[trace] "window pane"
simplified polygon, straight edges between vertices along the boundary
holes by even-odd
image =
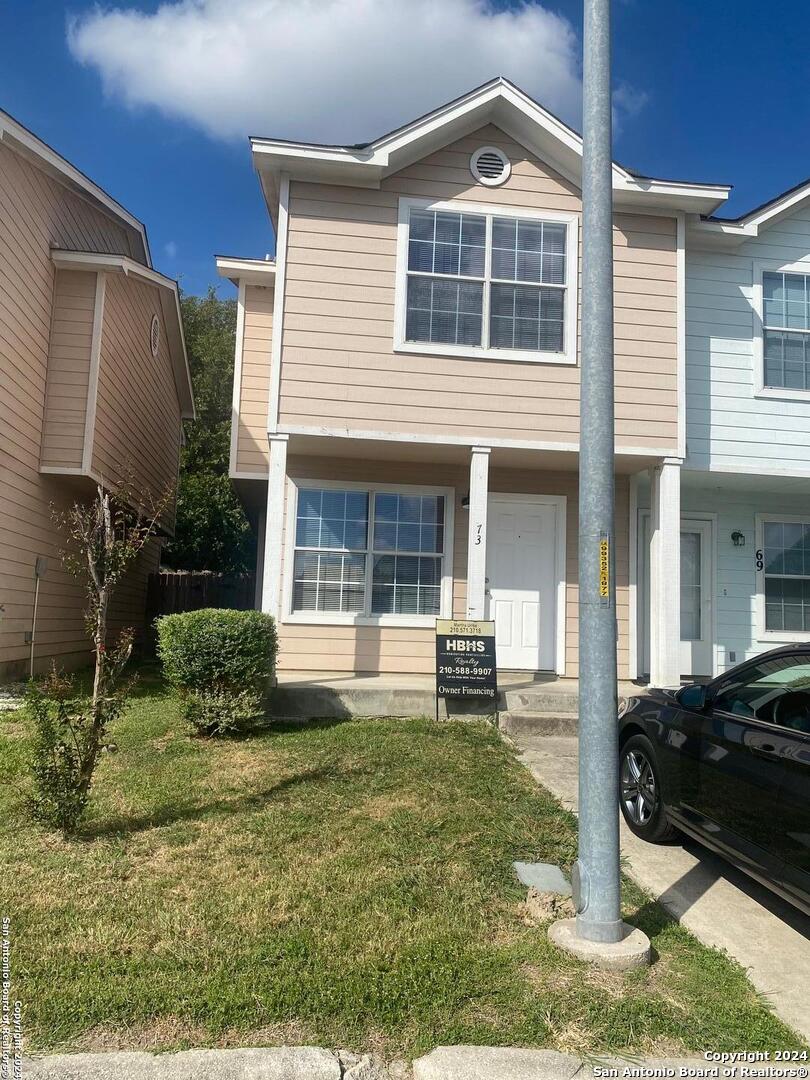
[[[298,495],[296,534],[296,546],[300,548],[322,548],[363,550],[367,547],[368,524],[368,496],[367,492],[309,489],[300,489]]]
[[[810,389],[810,334],[765,330],[763,337],[764,363],[765,386],[795,389]]]
[[[481,316],[483,301],[483,284],[431,278],[408,277],[406,327],[406,338],[410,341],[436,343],[481,345]]]
[[[492,277],[513,281],[565,284],[565,226],[534,220],[494,218],[492,232]]]
[[[293,611],[346,612],[362,612],[365,607],[365,555],[310,552],[295,552],[293,586]]]
[[[694,532],[682,532],[681,534],[680,589],[681,640],[686,641],[700,640],[702,636],[701,631],[701,534]]]
[[[562,352],[564,341],[564,295],[561,290],[493,283],[491,287],[490,316],[490,347],[536,351]]]
[[[763,318],[766,326],[810,330],[810,304],[808,304],[808,276],[801,274],[774,272],[764,272],[763,277]]]
[[[408,270],[434,274],[474,277],[482,277],[484,273],[486,220],[483,216],[412,209],[410,213],[408,261]]]
[[[810,522],[765,522],[763,529],[763,547],[765,582],[765,613],[767,630],[779,630],[804,633],[810,630]]]
[[[438,615],[440,610],[441,576],[441,558],[404,555],[375,556],[373,573],[372,612],[376,614],[401,614]]]
[[[431,552],[442,553],[443,546],[444,497],[431,495],[403,495],[380,493],[375,496],[374,550],[379,552],[394,551]]]

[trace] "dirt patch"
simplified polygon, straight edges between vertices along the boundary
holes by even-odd
[[[561,919],[570,918],[575,915],[575,907],[572,899],[556,893],[546,892],[541,892],[532,886],[528,891],[527,900],[520,906],[523,920],[527,925],[535,925]]]

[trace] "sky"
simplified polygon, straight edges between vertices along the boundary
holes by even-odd
[[[272,229],[251,164],[247,137],[260,135],[326,142],[365,142],[501,73],[579,130],[581,111],[581,0],[163,0],[71,0],[0,0],[0,106],[66,157],[146,224],[155,266],[195,294],[218,282],[214,254],[262,257],[275,251]],[[614,0],[614,157],[648,175],[735,185],[724,214],[738,215],[810,176],[810,91],[806,76],[810,29],[810,6],[803,0],[766,4],[757,0]],[[232,286],[221,282],[220,295],[232,295]]]

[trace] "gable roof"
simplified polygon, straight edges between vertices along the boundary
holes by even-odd
[[[689,223],[689,229],[693,236],[727,247],[736,245],[747,239],[758,236],[760,232],[792,213],[810,201],[810,179],[806,179],[736,218],[715,216],[703,217]]]
[[[139,236],[143,252],[143,260],[148,267],[152,266],[145,226],[119,203],[88,177],[8,113],[0,109],[0,141],[31,161],[65,186],[81,194],[100,210],[136,232]]]
[[[299,142],[281,139],[251,138],[252,155],[274,222],[282,173],[292,178],[376,188],[382,179],[490,122],[495,124],[569,180],[581,186],[582,136],[504,77],[497,77],[444,105],[366,144],[336,145]],[[727,198],[731,186],[648,177],[613,162],[613,195],[617,205],[644,204],[652,208],[682,209],[701,214],[712,214]]]

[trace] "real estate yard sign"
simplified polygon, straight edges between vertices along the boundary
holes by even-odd
[[[474,697],[495,699],[497,695],[497,680],[495,646],[495,623],[490,621],[440,620],[436,620],[436,687],[437,703],[439,698],[470,698]]]

